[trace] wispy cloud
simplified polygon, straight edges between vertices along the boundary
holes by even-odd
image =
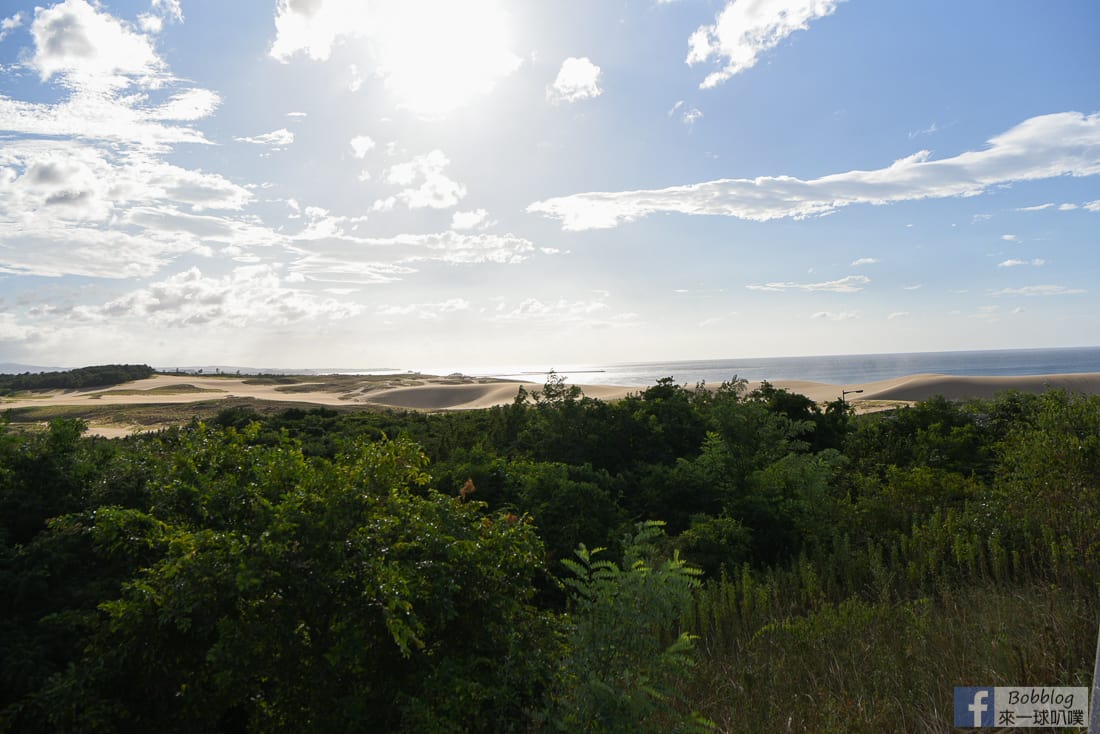
[[[723,179],[661,189],[612,192],[587,192],[534,202],[527,210],[560,220],[565,230],[608,228],[659,212],[729,216],[756,221],[825,215],[854,204],[883,204],[913,200],[978,195],[989,188],[1017,181],[1037,180],[1064,175],[1089,176],[1100,173],[1100,115],[1070,112],[1034,117],[991,139],[986,148],[935,161],[927,150],[896,161],[891,166],[871,171],[853,170],[806,181],[785,175],[751,179]]]
[[[249,191],[216,174],[193,171],[164,162],[155,155],[143,151],[98,147],[62,140],[23,140],[0,147],[0,167],[11,173],[0,184],[0,246],[0,271],[49,276],[70,274],[113,278],[150,275],[176,255],[187,252],[208,254],[208,238],[243,236],[239,244],[274,243],[281,237],[235,216],[223,214],[240,210],[254,198]]]
[[[273,131],[255,136],[247,137],[235,137],[234,140],[252,144],[278,146],[284,146],[292,144],[295,138],[294,134],[285,128],[281,128]]]
[[[323,282],[365,285],[392,282],[417,272],[420,263],[442,262],[460,265],[486,264],[513,265],[526,261],[535,251],[535,246],[529,240],[512,234],[466,233],[451,231],[428,234],[402,234],[387,238],[357,237],[336,226],[312,240],[301,236],[287,248],[296,256],[289,269],[307,279]]]
[[[1035,285],[1016,288],[1008,288],[991,291],[991,295],[996,296],[1016,295],[1023,296],[1044,296],[1073,295],[1085,293],[1085,289],[1074,288],[1058,285]]]
[[[453,298],[445,301],[429,303],[395,304],[380,306],[375,313],[384,317],[410,317],[422,320],[431,320],[438,319],[444,315],[469,310],[471,305],[468,300],[461,298]]]
[[[95,321],[133,319],[170,327],[209,325],[240,327],[252,323],[285,324],[321,316],[328,318],[348,318],[361,312],[361,306],[315,295],[293,285],[295,278],[282,276],[277,266],[264,265],[239,267],[224,277],[207,276],[194,267],[129,293],[99,306],[78,306],[69,314],[74,321]]]
[[[833,13],[841,0],[770,0],[766,2],[749,2],[745,0],[730,0],[718,14],[713,24],[699,27],[689,38],[689,52],[685,62],[691,65],[707,62],[712,59],[723,67],[707,75],[700,88],[712,88],[756,64],[761,54],[775,47],[788,36],[798,30],[806,30],[810,22]]]
[[[532,297],[511,306],[504,302],[499,303],[493,321],[514,322],[525,322],[560,325],[594,327],[626,326],[636,322],[637,314],[629,312],[625,313],[611,313],[611,308],[606,299],[575,300],[559,299],[555,301],[545,301]]]
[[[1006,268],[1030,265],[1033,266],[1041,266],[1047,263],[1044,259],[1035,258],[1031,260],[1011,259],[1006,260],[999,263],[997,267]]]
[[[834,321],[839,321],[852,320],[860,318],[859,314],[854,312],[835,312],[822,311],[812,314],[811,319],[824,319]]]
[[[926,128],[908,132],[908,139],[912,140],[913,139],[920,136],[929,135],[936,133],[941,129],[934,121],[931,125]]]
[[[682,122],[689,127],[704,116],[703,112],[696,107],[685,108],[685,104],[684,100],[679,100],[667,111],[668,117],[674,117],[678,112]]]
[[[880,261],[876,258],[870,257],[864,257],[854,260],[851,264],[852,267],[856,267],[865,265],[876,264]]]
[[[910,316],[910,312],[907,311],[891,312],[887,318],[891,320],[906,318]]]
[[[803,291],[820,292],[850,293],[860,291],[871,281],[868,277],[861,275],[850,275],[838,280],[815,283],[772,282],[760,285],[750,285],[746,286],[749,290],[772,291],[801,290]]]

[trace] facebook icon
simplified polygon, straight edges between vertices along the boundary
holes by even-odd
[[[995,726],[994,698],[994,687],[954,687],[954,727],[971,728],[991,727]]]

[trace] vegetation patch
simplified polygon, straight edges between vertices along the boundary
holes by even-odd
[[[615,403],[596,401],[557,379],[496,409],[432,414],[229,399],[181,405],[34,407],[11,411],[0,429],[0,569],[14,593],[0,599],[0,731],[137,731],[286,732],[297,731],[643,732],[696,731],[951,732],[954,685],[1089,685],[1100,609],[1100,398],[1055,391],[957,403],[941,398],[863,416],[839,399],[824,406],[765,383],[753,391],[736,379],[715,389],[686,389],[669,378]],[[155,417],[178,427],[115,440],[81,436],[85,420],[139,427]]]
[[[215,388],[203,388],[189,384],[181,384],[177,385],[164,385],[147,389],[119,389],[100,391],[96,396],[120,396],[163,395],[204,393],[224,393],[229,391]]]

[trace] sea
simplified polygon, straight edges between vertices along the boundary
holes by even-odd
[[[739,377],[751,381],[802,380],[842,385],[879,381],[915,374],[990,376],[1011,376],[1080,373],[1100,373],[1100,347],[900,353],[675,361],[568,365],[489,369],[440,368],[422,370],[430,374],[460,374],[544,383],[551,369],[571,384],[649,386],[662,378],[671,377],[676,383],[691,386],[702,382],[713,386]]]

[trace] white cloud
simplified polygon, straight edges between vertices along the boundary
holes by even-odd
[[[991,295],[996,296],[1009,295],[1032,296],[1071,295],[1086,293],[1084,289],[1069,288],[1064,286],[1056,285],[1035,285],[1018,288],[1008,288],[992,291]]]
[[[1100,200],[1095,200],[1085,204],[1084,207],[1087,211],[1094,212],[1100,212]]]
[[[132,77],[155,77],[161,74],[164,66],[147,37],[132,30],[114,17],[101,12],[84,0],[67,0],[48,8],[37,8],[31,30],[36,43],[36,52],[29,62],[45,82],[55,75],[61,76],[65,84],[74,87],[110,87],[125,86]]]
[[[1029,265],[1034,266],[1040,266],[1045,265],[1046,261],[1042,259],[1037,258],[1032,260],[1010,259],[998,263],[998,267],[1005,268]]]
[[[369,151],[375,147],[375,141],[367,135],[360,135],[352,138],[350,142],[354,157],[358,159],[363,159]]]
[[[488,218],[488,212],[484,209],[477,209],[470,211],[455,211],[452,217],[451,229],[456,230],[468,230],[486,227],[489,225]]]
[[[63,90],[61,99],[55,103],[18,101],[0,94],[0,130],[35,136],[72,137],[142,146],[149,149],[164,150],[173,143],[207,143],[202,133],[191,127],[163,124],[166,120],[191,121],[211,114],[221,100],[216,93],[199,88],[172,92],[180,81],[170,75],[149,39],[114,17],[81,0],[68,0],[46,9],[37,9],[31,31],[35,44],[34,51],[26,56],[25,65],[37,71],[42,81],[50,81]]]
[[[1016,234],[1005,234],[1001,236],[1001,240],[1012,242],[1018,242],[1019,240]]]
[[[817,283],[772,282],[761,285],[750,285],[746,286],[749,290],[772,291],[800,290],[814,292],[825,292],[848,293],[861,291],[871,281],[868,277],[861,275],[851,275],[837,280]]]
[[[292,279],[281,277],[276,266],[241,266],[223,278],[206,276],[197,267],[189,269],[95,307],[76,307],[71,314],[75,320],[92,321],[134,319],[167,327],[182,327],[200,325],[240,327],[255,323],[283,325],[320,316],[330,319],[348,318],[361,312],[361,306],[318,296],[304,290],[286,286]]]
[[[903,290],[907,290],[911,291],[916,290],[922,288],[923,284],[913,284],[915,285],[903,286]]]
[[[500,80],[513,73],[523,61],[512,51],[508,5],[497,0],[424,0],[414,3],[403,0],[379,0],[368,4],[357,0],[279,0],[275,17],[276,35],[270,54],[284,63],[300,52],[319,62],[328,59],[334,46],[346,38],[366,50],[373,65],[369,73],[382,78],[387,89],[401,105],[427,116],[441,115],[491,91]]]
[[[234,137],[235,141],[261,145],[283,146],[292,144],[295,138],[294,134],[285,128],[281,128],[270,132],[250,137]]]
[[[600,67],[594,64],[586,57],[569,57],[564,60],[554,82],[547,90],[547,98],[554,103],[569,102],[598,97],[603,92],[598,83],[601,72]]]
[[[903,312],[893,312],[889,314],[887,318],[890,320],[893,320],[910,317],[910,312],[901,311]]]
[[[811,319],[825,319],[835,321],[839,321],[852,320],[860,318],[859,313],[849,312],[832,312],[823,311],[812,314]]]
[[[700,88],[710,88],[755,65],[762,53],[773,48],[793,32],[807,29],[809,22],[831,14],[841,0],[731,0],[716,17],[714,24],[699,27],[689,39],[689,53],[685,62],[692,65],[713,59],[724,66],[720,70],[710,73],[701,84]]]
[[[1051,202],[1038,205],[1031,206],[1019,208],[1016,211],[1027,212],[1039,211],[1051,208],[1055,206],[1055,204]]]
[[[0,19],[0,41],[3,41],[6,36],[13,30],[17,29],[23,25],[23,17],[22,13],[16,13],[13,15],[6,18]]]
[[[566,230],[609,228],[661,211],[695,215],[725,215],[758,222],[787,217],[798,219],[828,214],[854,204],[882,204],[931,198],[975,196],[996,185],[1064,176],[1089,176],[1100,173],[1100,115],[1068,112],[1034,117],[991,139],[986,149],[966,152],[947,159],[933,160],[929,151],[922,151],[883,168],[870,171],[855,170],[808,180],[785,176],[716,180],[655,190],[581,193],[534,202],[526,210],[559,219]]]
[[[1070,211],[1078,209],[1078,205],[1073,203],[1064,203],[1058,206],[1058,211]]]
[[[386,182],[406,187],[396,194],[396,199],[411,209],[424,208],[449,208],[455,206],[466,194],[466,187],[443,174],[450,161],[443,152],[437,149],[417,157],[410,161],[392,166],[386,174]]]
[[[308,113],[300,111],[292,111],[286,113],[286,117],[297,118],[304,118],[308,116]]]
[[[876,258],[870,257],[864,257],[854,260],[851,264],[852,267],[855,267],[872,264],[876,264],[880,261]]]
[[[200,216],[204,211],[239,211],[253,199],[248,191],[220,176],[176,167],[142,151],[101,149],[64,140],[23,140],[0,147],[0,263],[0,270],[53,277],[68,274],[115,278],[151,274],[178,253],[208,253],[208,242],[237,242],[243,245],[279,242],[279,235],[234,216]]]
[[[190,123],[211,115],[222,100],[207,89],[182,87],[155,51],[152,40],[132,25],[113,17],[98,3],[69,0],[37,10],[30,30],[35,46],[24,54],[22,63],[57,90],[55,103],[24,102],[0,95],[0,137],[7,137],[0,149],[0,271],[50,277],[73,275],[114,279],[151,276],[181,254],[209,257],[218,249],[248,259],[250,247],[274,245],[286,239],[240,211],[254,200],[248,189],[218,175],[167,163],[163,158],[178,143],[209,143]],[[154,0],[151,15],[163,21],[183,21],[178,0]]]

